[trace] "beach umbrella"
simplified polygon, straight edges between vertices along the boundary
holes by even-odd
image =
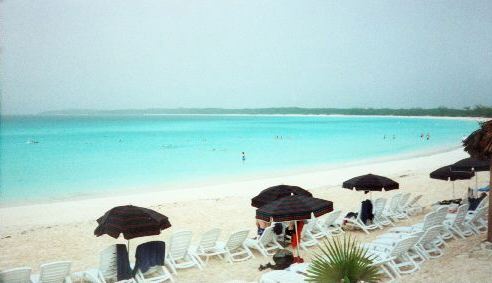
[[[439,168],[430,173],[430,178],[448,181],[452,181],[453,193],[453,199],[455,196],[455,185],[454,181],[457,180],[467,180],[471,178],[475,175],[474,172],[458,171],[452,171],[450,165]]]
[[[129,249],[129,240],[134,238],[155,235],[159,235],[161,231],[170,227],[171,227],[168,217],[150,209],[129,205],[115,207],[108,211],[101,217],[97,220],[98,226],[93,233],[97,236],[105,234],[117,239],[122,233],[124,238],[128,241],[128,251]]]
[[[452,165],[451,166],[451,170],[454,171],[469,172],[473,172],[490,171],[490,159],[480,159],[469,157],[456,162]],[[475,175],[475,179],[476,189],[478,189],[478,175]]]
[[[371,192],[371,199],[372,197],[372,191],[380,191],[384,190],[387,191],[397,189],[399,189],[399,184],[395,181],[389,178],[382,176],[371,174],[362,175],[348,180],[342,183],[342,187],[348,189],[354,189],[358,191]]]
[[[308,191],[297,186],[283,185],[278,185],[276,186],[270,187],[262,191],[256,196],[251,200],[251,205],[257,208],[261,207],[273,201],[275,201],[284,197],[292,195],[301,195],[305,196],[312,197],[312,194]]]
[[[267,204],[261,207],[256,210],[256,218],[265,221],[275,221],[277,222],[290,221],[294,220],[297,240],[297,254],[299,257],[299,243],[297,225],[297,220],[311,219],[311,213],[318,217],[327,213],[333,211],[333,204],[331,201],[300,195],[290,195]]]

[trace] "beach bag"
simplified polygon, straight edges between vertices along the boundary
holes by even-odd
[[[265,269],[270,268],[274,270],[283,270],[287,268],[294,262],[294,258],[293,254],[290,250],[284,249],[277,251],[273,256],[273,260],[275,264],[268,263],[265,265],[260,265],[259,270],[261,271]]]

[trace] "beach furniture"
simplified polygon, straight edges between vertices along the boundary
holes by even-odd
[[[486,232],[487,230],[487,222],[482,219],[487,216],[488,206],[484,206],[480,208],[477,208],[476,212],[472,214],[468,214],[465,218],[465,224],[469,226],[470,228],[474,232],[478,235],[482,232]]]
[[[452,215],[449,215],[445,221],[444,222],[445,226],[454,234],[459,237],[463,239],[468,236],[471,236],[473,233],[471,229],[467,223],[465,223],[465,219],[467,214],[467,211],[469,206],[468,204],[464,204],[459,206],[456,214]]]
[[[0,272],[0,282],[3,283],[31,283],[31,268],[26,267],[22,267],[20,268],[16,268],[7,270]]]
[[[85,279],[87,279],[92,282],[101,283],[105,283],[108,281],[113,281],[113,282],[117,281],[117,252],[116,245],[111,245],[100,252],[99,269],[92,269],[85,271],[83,275]]]
[[[404,213],[400,212],[399,207],[400,200],[402,195],[401,193],[398,193],[392,196],[386,209],[383,213],[384,216],[390,219],[394,222],[396,222],[405,218]]]
[[[171,270],[173,274],[177,274],[177,269],[181,269],[188,268],[197,267],[202,271],[202,267],[199,262],[194,255],[189,253],[190,246],[192,237],[192,231],[183,230],[181,231],[175,232],[172,234],[167,242],[168,244],[168,248],[166,248],[166,254],[165,258],[166,264]]]
[[[369,234],[369,231],[372,230],[378,229],[382,229],[382,227],[375,223],[370,224],[366,224],[362,221],[361,216],[361,210],[358,211],[356,219],[344,217],[344,221],[346,221],[346,225],[349,225],[360,228],[361,229],[367,234]]]
[[[32,283],[71,283],[70,271],[71,267],[71,261],[59,261],[40,265],[41,270],[39,275],[35,275],[31,276]]]
[[[419,204],[419,202],[423,196],[424,195],[417,195],[409,201],[405,207],[405,212],[410,216],[417,214],[422,212],[424,208],[423,206]]]
[[[258,282],[261,283],[301,283],[305,282],[306,277],[303,275],[299,273],[291,271],[285,270],[275,270],[263,274]]]
[[[435,258],[442,256],[443,252],[439,247],[440,241],[440,232],[442,229],[442,225],[436,225],[431,227],[425,231],[422,237],[417,243],[417,247],[421,253],[426,259]]]
[[[314,215],[311,216],[315,219],[316,219],[316,223],[314,227],[312,228],[316,231],[319,231],[325,234],[326,237],[335,236],[337,236],[343,234],[344,232],[341,227],[340,223],[337,222],[342,212],[339,210],[335,210],[333,211],[328,213],[322,217],[320,218],[314,218]]]
[[[392,228],[388,231],[391,233],[412,233],[422,231],[424,231],[433,226],[442,224],[442,220],[440,224],[439,222],[438,211],[433,211],[426,214],[423,221],[414,225],[410,226],[403,226]],[[447,211],[448,207],[447,206],[443,206],[439,208],[439,209]]]
[[[276,241],[273,230],[272,226],[265,229],[261,236],[254,239],[247,239],[244,244],[249,248],[255,249],[259,251],[263,256],[267,257],[273,255],[275,250],[284,248]]]
[[[399,219],[409,219],[409,215],[407,213],[406,209],[406,205],[408,204],[411,194],[412,193],[403,193],[400,198],[399,202],[398,203],[397,209],[396,210],[400,213],[395,217],[399,217]]]
[[[316,224],[315,221],[310,220],[312,221],[308,221],[308,223],[304,225],[302,230],[301,233],[301,237],[300,246],[303,250],[307,250],[308,247],[315,246],[319,244],[318,240],[316,239],[320,238],[324,238],[325,234],[320,232],[316,233],[311,232]]]
[[[225,257],[226,260],[231,263],[235,262],[242,261],[252,258],[254,258],[254,256],[245,243],[249,234],[249,230],[238,230],[240,231],[233,232],[225,243],[221,242],[217,242],[216,248],[220,251],[224,251]]]
[[[409,234],[405,233],[386,233],[380,236],[375,240],[370,243],[374,244],[394,246],[396,242],[402,239],[409,237],[417,237],[419,242],[424,234],[423,230],[422,231],[414,232]],[[424,261],[428,258],[425,257],[417,246],[418,241],[415,246],[411,247],[408,252],[409,256],[414,260],[418,260],[419,263]]]
[[[373,210],[374,218],[374,222],[380,226],[381,227],[390,225],[395,226],[391,220],[387,217],[384,215],[384,211],[386,204],[387,200],[384,198],[379,198],[374,201]]]
[[[413,236],[409,236],[396,241],[392,246],[377,244],[363,244],[362,246],[368,250],[368,254],[372,256],[376,262],[385,262],[384,264],[391,270],[395,273],[396,277],[400,278],[402,274],[406,274],[414,272],[420,269],[419,265],[415,262],[409,254],[409,250],[413,248],[416,244],[420,237]]]
[[[222,257],[220,256],[226,253],[226,252],[223,248],[219,248],[218,243],[217,244],[221,231],[219,228],[214,228],[204,233],[201,238],[198,246],[190,246],[190,253],[194,255],[196,259],[200,262],[200,264],[204,265],[204,263],[200,257],[205,257],[207,263],[211,256],[217,256]]]
[[[164,265],[165,263],[165,243],[162,241],[151,241],[138,245],[137,247],[135,256],[136,260],[134,269],[133,273],[135,278],[137,282],[142,282],[157,283],[169,281],[174,283],[174,281],[171,275]]]

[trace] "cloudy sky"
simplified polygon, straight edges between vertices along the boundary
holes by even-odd
[[[170,1],[32,0],[2,0],[1,5],[1,66],[2,114],[35,113],[48,110],[73,109],[99,109],[199,107],[219,107],[238,108],[291,106],[314,107],[458,107],[479,104],[492,105],[492,1],[288,1],[238,1],[230,0],[188,1],[182,0]]]

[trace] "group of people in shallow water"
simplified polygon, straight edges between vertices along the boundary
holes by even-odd
[[[430,140],[430,133],[424,134],[425,133],[421,133],[420,136],[420,137],[422,141],[425,137],[426,140]],[[396,139],[396,135],[393,134],[392,137],[393,140]],[[385,139],[388,137],[385,135],[384,134],[383,139]]]

